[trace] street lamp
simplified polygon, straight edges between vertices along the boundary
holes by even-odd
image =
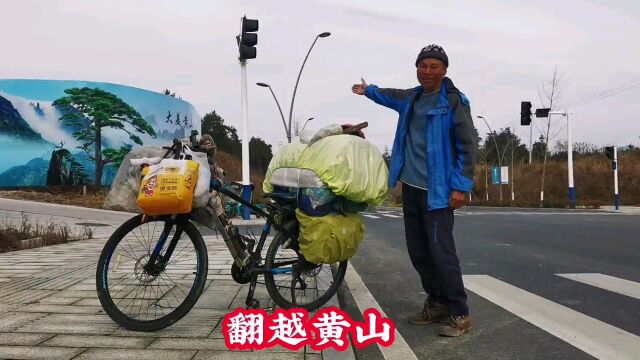
[[[511,144],[518,140],[516,136],[513,138],[509,139],[507,143],[508,147],[503,150],[502,155],[502,157],[503,161],[507,150],[510,148],[511,150],[511,180],[510,178],[511,186],[511,207],[513,207],[515,199],[514,186],[515,186],[514,165],[514,146]],[[514,135],[515,136],[515,132]]]
[[[293,93],[291,102],[289,115],[288,122],[288,127],[290,131],[292,122],[292,115],[294,102],[297,89],[302,72],[309,55],[315,44],[318,38],[324,38],[329,36],[332,34],[329,32],[325,32],[318,34],[315,38],[308,51],[300,69],[296,82]]]
[[[308,118],[300,131],[300,135],[301,135],[305,128],[308,122],[314,119],[313,117],[309,118]]]
[[[496,147],[496,149],[498,160],[500,171],[502,171],[502,160],[499,147],[496,139],[497,134],[492,130],[484,116],[480,116],[479,115],[476,117],[482,119],[485,123],[490,132],[495,134],[496,136],[493,136],[493,140]],[[503,200],[502,183],[502,182],[503,181],[500,181],[499,188],[500,202],[504,201]]]
[[[280,105],[274,92],[269,84],[259,82],[255,84],[261,87],[267,87],[270,91],[275,101],[281,116],[287,137],[289,143],[291,143],[291,130],[290,126],[288,129],[285,119]]]

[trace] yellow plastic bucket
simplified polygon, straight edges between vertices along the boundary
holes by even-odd
[[[137,199],[138,206],[148,215],[176,214],[187,213],[192,211],[193,196],[198,177],[199,164],[196,161],[188,160],[163,159],[159,164],[146,167],[141,171],[143,176],[139,193]]]

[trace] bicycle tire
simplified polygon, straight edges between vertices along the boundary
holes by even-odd
[[[285,298],[279,291],[273,273],[267,273],[264,275],[266,288],[270,296],[277,305],[288,310],[293,307],[302,308],[308,311],[313,311],[319,308],[333,297],[344,280],[347,268],[348,260],[344,260],[338,264],[337,269],[331,272],[333,281],[325,291],[321,294],[313,301],[305,304],[297,304]],[[266,253],[266,265],[267,269],[272,269],[275,261],[277,252],[287,239],[282,233],[278,232],[274,237]],[[331,264],[320,264],[320,266],[327,266]],[[299,250],[294,251],[299,254]]]
[[[151,320],[139,320],[127,315],[114,303],[109,288],[109,265],[111,257],[119,244],[126,236],[140,226],[156,221],[166,223],[172,216],[147,217],[148,221],[143,222],[143,215],[137,215],[124,223],[113,233],[107,241],[101,253],[98,263],[96,274],[96,286],[100,303],[107,314],[118,324],[130,330],[146,332],[155,331],[167,327],[176,322],[186,315],[195,304],[202,293],[206,282],[208,269],[208,257],[205,243],[201,235],[194,225],[186,219],[179,219],[177,225],[182,227],[183,233],[188,237],[196,252],[196,270],[192,286],[187,296],[174,310],[159,318]],[[187,240],[181,237],[179,241]],[[174,282],[176,288],[180,287]],[[171,240],[167,238],[167,243]],[[159,303],[160,299],[156,299]]]

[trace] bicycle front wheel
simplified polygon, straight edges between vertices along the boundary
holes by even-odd
[[[271,297],[277,305],[286,309],[294,307],[300,307],[310,311],[316,310],[323,305],[336,293],[346,274],[348,260],[332,264],[318,264],[313,267],[307,267],[300,271],[293,269],[303,258],[295,240],[285,247],[287,238],[279,231],[274,237],[268,249],[266,256],[266,266],[273,272],[265,274],[265,285]]]
[[[205,244],[200,234],[193,224],[183,217],[172,221],[171,216],[162,216],[152,217],[139,215],[132,218],[119,227],[108,240],[99,258],[96,275],[96,283],[99,300],[106,313],[118,324],[128,329],[136,331],[153,331],[167,327],[182,318],[196,303],[204,288],[207,276],[208,258]],[[149,267],[149,260],[164,231],[168,231],[167,236],[156,263]],[[178,239],[170,257],[166,260],[167,250],[173,238]]]

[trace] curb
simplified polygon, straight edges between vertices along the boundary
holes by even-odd
[[[0,197],[4,201],[11,202],[28,203],[42,205],[46,206],[66,208],[66,209],[82,211],[91,211],[108,213],[120,215],[129,215],[134,216],[138,214],[128,212],[118,211],[106,209],[85,207],[73,205],[60,204],[30,200],[25,200],[6,198]],[[13,209],[8,211],[14,211]]]
[[[92,208],[73,205],[59,204],[29,200],[24,200],[4,198],[0,197],[3,201],[19,203],[27,203],[36,204],[44,206],[59,207],[71,210],[75,210],[87,212],[107,213],[119,215],[135,216],[139,213],[135,213],[120,211],[106,209]],[[267,221],[263,218],[256,218],[249,220],[242,220],[239,218],[237,219],[231,219],[234,225],[264,225]],[[13,210],[5,210],[8,211],[15,211]],[[66,216],[70,218],[74,217]]]
[[[328,348],[321,351],[323,360],[356,360],[355,354],[353,349],[353,345],[351,341],[349,341],[349,345],[345,351],[338,351],[332,348]],[[337,291],[335,295],[322,307],[327,307],[334,306],[342,310],[342,308],[339,303]]]

